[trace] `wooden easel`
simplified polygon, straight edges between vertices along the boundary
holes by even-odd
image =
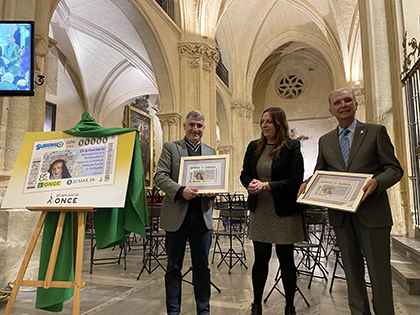
[[[16,297],[21,286],[51,288],[74,288],[73,307],[73,315],[80,315],[80,304],[81,290],[85,285],[81,280],[82,272],[85,225],[85,216],[86,212],[91,212],[95,211],[93,207],[73,207],[69,208],[59,207],[37,207],[25,207],[31,211],[42,211],[21,266],[3,315],[9,315],[13,307]],[[59,211],[60,213],[50,257],[46,275],[44,281],[22,280],[25,274],[38,239],[47,215],[51,211]],[[54,271],[66,216],[68,212],[76,212],[78,217],[73,219],[77,222],[74,226],[73,236],[77,237],[75,251],[75,266],[74,281],[52,281]]]

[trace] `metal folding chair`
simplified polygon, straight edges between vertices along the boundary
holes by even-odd
[[[324,235],[326,223],[326,214],[322,211],[312,211],[308,210],[305,214],[305,223],[307,240],[306,241],[295,244],[295,250],[303,256],[297,265],[298,275],[306,275],[310,276],[310,279],[308,287],[310,290],[313,278],[320,278],[328,281],[327,276],[328,272],[321,262],[323,247]],[[317,267],[321,274],[314,274]]]
[[[231,270],[238,262],[247,269],[248,269],[244,261],[246,257],[244,246],[248,216],[248,212],[243,194],[221,194],[216,197],[216,209],[220,209],[220,215],[218,221],[216,230],[214,232],[214,247],[212,261],[213,264],[216,252],[222,256],[217,268],[224,262],[229,268],[229,275]],[[220,241],[220,236],[225,236],[229,238],[229,248],[223,251]],[[240,250],[235,250],[233,244],[234,240],[236,240],[240,246]]]
[[[159,267],[166,271],[166,268],[163,266],[162,261],[167,259],[167,256],[165,246],[165,239],[166,235],[164,231],[159,228],[160,213],[162,204],[162,196],[160,195],[160,191],[155,185],[151,190],[147,190],[148,194],[147,198],[149,219],[149,225],[146,229],[146,235],[143,240],[143,264],[138,276],[137,279],[138,281],[143,271],[146,270],[150,274]]]
[[[279,289],[278,285],[281,279],[281,277],[280,270],[281,272],[280,265],[279,265],[275,278],[275,282],[264,300],[264,303],[266,303],[273,292],[275,290],[285,297],[285,294]],[[304,301],[308,308],[309,306],[310,308],[310,304],[298,286],[296,284],[296,291],[300,294]]]

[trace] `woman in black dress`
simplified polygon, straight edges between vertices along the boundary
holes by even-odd
[[[286,297],[285,315],[295,315],[294,298],[296,287],[296,269],[294,259],[294,243],[304,240],[302,208],[296,201],[297,192],[302,181],[304,172],[303,159],[300,149],[300,142],[290,138],[288,125],[284,111],[278,107],[273,107],[264,111],[261,120],[261,134],[260,138],[251,142],[248,146],[245,156],[240,180],[249,193],[248,200],[248,206],[251,212],[249,231],[249,235],[253,243],[255,259],[252,270],[252,278],[254,298],[252,306],[252,315],[262,315],[262,296],[267,278],[272,249],[272,244],[275,244],[276,253],[280,263],[281,275]]]

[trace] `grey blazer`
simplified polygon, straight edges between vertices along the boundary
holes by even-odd
[[[384,126],[380,125],[362,123],[358,121],[356,127],[350,153],[347,168],[345,165],[341,153],[339,144],[338,127],[332,131],[322,136],[319,140],[319,150],[316,170],[373,174],[373,178],[377,180],[378,185],[376,191],[371,194],[367,199],[362,202],[356,213],[362,224],[368,228],[374,228],[387,227],[392,225],[392,220],[390,207],[386,190],[400,180],[403,174],[403,170],[394,154],[394,148]],[[335,227],[340,227],[343,220],[343,212],[329,209],[329,217],[331,224]]]
[[[180,167],[181,156],[188,156],[187,147],[184,138],[178,141],[168,142],[164,143],[161,155],[159,159],[155,175],[154,176],[154,181],[156,184],[165,194],[161,211],[160,225],[165,230],[171,232],[177,231],[183,222],[187,211],[189,202],[181,197],[175,201],[175,197],[177,192],[181,186],[178,182],[178,178]],[[201,202],[204,220],[208,229],[212,229],[212,200],[202,195]],[[216,151],[212,148],[202,143],[201,148],[202,155],[215,155]]]

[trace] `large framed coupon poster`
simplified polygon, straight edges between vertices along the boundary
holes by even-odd
[[[27,133],[25,137],[14,168],[10,182],[3,201],[2,208],[24,208],[28,206],[92,206],[99,208],[124,207],[136,131],[121,134],[101,137],[76,137],[60,132],[43,132]]]

